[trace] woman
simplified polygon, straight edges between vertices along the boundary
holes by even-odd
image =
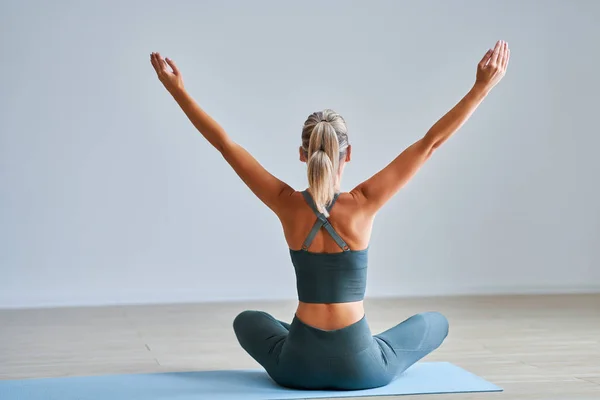
[[[235,318],[233,327],[240,344],[268,373],[274,381],[283,386],[302,389],[327,389],[350,390],[373,388],[385,385],[416,362],[440,346],[448,333],[448,323],[445,317],[435,312],[418,314],[380,334],[373,336],[366,320],[363,305],[366,280],[368,247],[374,215],[417,171],[439,146],[461,127],[506,72],[510,52],[505,41],[498,41],[493,49],[488,50],[478,65],[475,83],[466,96],[421,138],[401,153],[385,168],[349,192],[340,193],[340,183],[345,166],[352,159],[345,120],[331,109],[313,113],[307,118],[302,131],[302,144],[299,150],[299,159],[307,164],[309,189],[298,192],[266,171],[247,151],[230,138],[218,123],[205,113],[185,90],[181,73],[173,61],[152,52],[151,62],[160,80],[201,134],[214,146],[259,199],[267,205],[280,219],[296,273],[299,304],[291,325],[280,321],[262,311],[244,311]]]

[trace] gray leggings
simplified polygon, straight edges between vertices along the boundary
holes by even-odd
[[[386,385],[409,367],[440,346],[448,334],[448,321],[444,316],[436,312],[428,312],[415,315],[383,333],[373,336],[365,318],[345,328],[329,331],[318,329],[305,324],[295,316],[291,325],[277,320],[267,313],[260,311],[244,311],[236,317],[233,324],[235,333],[242,348],[263,367],[274,381],[282,386],[301,389],[342,390],[358,390],[378,387]]]

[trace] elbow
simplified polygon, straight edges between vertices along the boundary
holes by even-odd
[[[436,140],[431,139],[427,137],[424,137],[421,141],[421,145],[422,151],[425,155],[428,159],[433,153],[441,144],[441,142]]]
[[[433,153],[433,152],[439,148],[441,144],[441,142],[435,142],[429,149],[427,155],[428,159]]]
[[[219,151],[225,158],[227,155],[230,151],[232,147],[235,143],[231,140],[222,140],[215,142],[213,145],[217,151]]]
[[[221,153],[221,155],[225,156],[226,150],[226,149],[225,145],[221,143],[218,143],[214,145],[215,149],[220,153]]]

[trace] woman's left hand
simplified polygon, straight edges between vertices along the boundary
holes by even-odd
[[[153,52],[151,55],[151,63],[155,70],[160,81],[170,93],[184,88],[183,81],[180,71],[172,60],[168,58],[163,59],[161,55]]]

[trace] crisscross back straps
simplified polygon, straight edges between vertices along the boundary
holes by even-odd
[[[314,238],[321,227],[324,227],[337,244],[341,248],[345,251],[349,251],[349,247],[346,243],[333,228],[328,220],[323,213],[319,212],[313,199],[309,192],[305,190],[302,192],[303,196],[308,204],[316,215],[317,219],[310,232],[302,245],[302,249],[306,251],[314,239]],[[327,208],[328,213],[335,203],[340,193],[336,193],[333,199]]]

